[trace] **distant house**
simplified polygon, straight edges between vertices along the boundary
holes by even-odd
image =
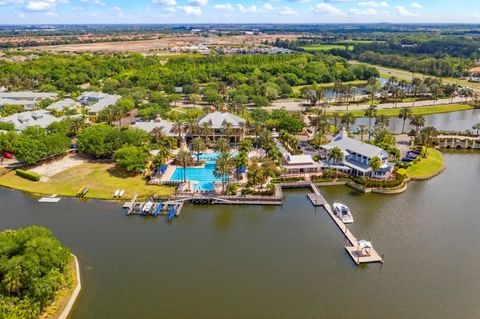
[[[293,155],[289,153],[279,141],[275,137],[274,141],[276,145],[282,156],[283,162],[281,167],[285,175],[296,175],[320,173],[322,165],[319,163],[313,160],[312,156],[303,154],[301,155]]]
[[[474,82],[480,82],[480,67],[475,67],[469,70],[470,76],[468,79],[469,81]]]
[[[31,111],[18,113],[11,115],[7,117],[0,118],[0,122],[11,123],[15,126],[15,131],[22,131],[29,126],[38,126],[44,128],[55,122],[61,121],[64,117],[57,118],[52,115],[46,110],[39,110],[35,111]]]
[[[233,137],[238,138],[242,135],[241,132],[245,127],[246,123],[245,119],[233,114],[228,112],[226,108],[223,109],[222,112],[217,111],[212,107],[211,112],[199,118],[196,124],[201,127],[207,123],[209,124],[211,129],[213,129],[215,138],[226,137],[225,126],[226,123],[230,123],[234,132],[229,136]],[[195,133],[190,135],[193,136],[202,135],[199,133]]]
[[[109,106],[113,105],[122,97],[118,95],[113,95],[105,93],[99,92],[83,92],[77,99],[78,102],[85,106],[89,114],[94,115],[103,110]]]
[[[158,128],[162,128],[162,130],[165,136],[177,136],[177,134],[173,131],[173,127],[174,123],[169,121],[163,120],[159,117],[158,116],[155,120],[147,121],[138,121],[133,124],[132,127],[140,129],[150,133],[155,129]]]
[[[71,109],[75,108],[80,105],[79,104],[78,102],[72,99],[65,99],[58,101],[50,105],[45,109],[52,111],[62,111],[66,109]]]
[[[38,92],[24,91],[18,92],[0,92],[0,109],[5,105],[12,105],[23,106],[25,110],[31,110],[35,108],[37,103],[43,100],[48,98],[53,100],[59,97],[57,93]]]
[[[388,162],[388,152],[379,147],[348,137],[348,134],[344,128],[340,133],[336,136],[327,144],[320,147],[327,153],[334,148],[337,147],[343,152],[343,158],[341,161],[333,163],[328,160],[325,162],[325,166],[345,171],[354,176],[378,178],[384,178],[393,172],[394,165]],[[380,158],[381,162],[381,166],[379,170],[373,171],[370,165],[371,160],[376,157]]]

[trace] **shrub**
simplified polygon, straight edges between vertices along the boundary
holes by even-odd
[[[36,182],[40,181],[40,175],[39,175],[35,173],[19,169],[16,170],[16,175],[18,176],[34,182]]]

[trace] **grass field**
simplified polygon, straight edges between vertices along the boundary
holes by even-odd
[[[454,112],[468,110],[473,109],[472,105],[456,104],[449,105],[445,105],[429,106],[418,107],[412,108],[413,114],[426,115]],[[377,109],[377,115],[383,115],[391,117],[398,117],[400,110],[400,108],[391,108],[387,109]],[[354,117],[364,117],[365,110],[352,110],[351,113],[353,113]],[[344,111],[337,111],[342,114],[347,113]],[[331,111],[327,113],[334,113]]]
[[[429,148],[427,154],[427,158],[423,158],[417,163],[407,168],[406,172],[409,177],[413,179],[421,180],[430,178],[437,175],[442,172],[445,166],[443,157],[441,153],[437,150]]]
[[[113,164],[97,163],[85,163],[62,172],[52,177],[47,182],[32,182],[17,176],[12,172],[0,177],[0,186],[3,186],[38,194],[57,194],[61,196],[74,196],[84,187],[88,187],[89,191],[84,198],[111,199],[114,192],[118,189],[125,189],[124,199],[129,198],[138,193],[142,197],[149,197],[155,195],[165,197],[173,194],[174,188],[165,186],[147,185],[143,177],[127,175]]]
[[[352,81],[342,82],[343,85],[358,86],[363,86],[367,84],[367,81],[365,80],[356,80]],[[334,82],[330,82],[328,83],[319,83],[318,86],[322,88],[333,88],[335,84]],[[301,88],[304,87],[305,87],[305,85],[302,85],[298,86],[294,86],[292,87],[294,95],[295,94],[300,93]]]
[[[334,44],[314,44],[316,45],[311,45],[300,47],[306,51],[326,51],[334,49],[342,49],[353,50],[353,46],[340,45]]]

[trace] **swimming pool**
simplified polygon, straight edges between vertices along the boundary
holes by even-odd
[[[221,178],[214,175],[215,164],[215,160],[219,157],[219,153],[202,153],[199,157],[200,161],[205,161],[205,168],[186,167],[186,179],[190,181],[195,181],[199,183],[194,186],[194,190],[201,190],[208,191],[213,190],[213,182],[217,181],[221,181]],[[184,169],[181,167],[177,167],[174,172],[170,178],[171,181],[184,181]],[[236,156],[233,152],[230,156]],[[196,155],[194,157],[196,160]]]

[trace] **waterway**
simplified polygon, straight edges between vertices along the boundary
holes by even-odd
[[[411,182],[407,192],[399,195],[362,194],[343,186],[319,189],[330,202],[341,201],[351,207],[355,220],[350,230],[359,238],[371,239],[377,251],[384,255],[385,263],[357,267],[344,250],[345,240],[323,208],[313,208],[305,196],[306,190],[289,191],[283,207],[227,206],[185,206],[180,217],[168,225],[165,219],[122,215],[119,203],[64,198],[59,204],[40,204],[28,194],[0,188],[0,230],[31,225],[43,225],[53,230],[55,235],[79,257],[83,288],[72,314],[71,319],[104,318],[394,318],[478,318],[480,311],[480,235],[480,199],[478,188],[480,177],[480,152],[459,154],[445,153],[447,169],[442,175],[425,182]]]
[[[425,116],[426,122],[425,126],[434,126],[437,130],[458,132],[459,131],[472,130],[472,126],[480,122],[480,109],[475,109],[471,110],[461,111],[456,112],[444,113],[429,115]],[[401,133],[402,129],[403,121],[397,117],[391,117],[388,129],[392,132],[397,133]],[[357,130],[359,125],[364,125],[368,127],[369,122],[369,118],[357,118],[352,128],[353,132]],[[408,132],[415,127],[409,126],[409,119],[405,123],[405,131]],[[372,128],[375,123],[375,119],[372,119]],[[351,109],[354,110],[355,106]]]

